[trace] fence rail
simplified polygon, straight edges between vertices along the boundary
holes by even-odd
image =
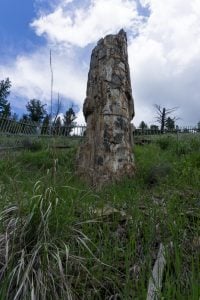
[[[74,137],[83,137],[86,129],[86,125],[78,125],[74,124],[69,126],[63,125],[46,125],[37,123],[30,120],[22,121],[18,121],[8,118],[0,117],[0,135],[14,135],[37,136],[49,136],[49,137],[53,136]],[[133,131],[133,136],[159,135],[168,133],[172,134],[185,133],[191,133],[193,134],[200,133],[200,128],[194,126],[186,127],[180,127],[175,129],[169,130],[165,130],[163,134],[159,129],[147,129],[135,128]]]
[[[83,137],[85,132],[86,126],[78,125],[72,125],[68,126],[64,125],[60,125],[60,126],[52,124],[53,125],[46,125],[37,123],[30,120],[22,121],[24,122],[14,120],[8,118],[0,117],[0,134],[3,135],[15,135],[36,136],[70,136]]]
[[[180,127],[173,129],[169,130],[165,129],[163,133],[160,129],[144,129],[138,128],[134,129],[133,134],[135,136],[140,136],[155,135],[172,134],[186,133],[195,134],[200,134],[200,128],[193,126],[188,126],[184,127]]]

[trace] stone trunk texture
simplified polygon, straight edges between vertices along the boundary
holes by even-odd
[[[84,115],[87,123],[86,136],[86,141],[80,147],[77,158],[78,168],[78,174],[94,185],[99,186],[110,181],[120,180],[124,176],[134,176],[134,162],[132,150],[132,130],[131,121],[134,115],[134,109],[128,61],[126,33],[122,30],[116,35],[109,35],[99,41],[97,45],[92,52],[89,74],[88,73],[87,94],[83,108]]]

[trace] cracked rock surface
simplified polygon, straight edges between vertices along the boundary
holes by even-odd
[[[89,181],[92,184],[97,186],[111,181],[117,181],[126,176],[133,176],[135,167],[132,149],[132,130],[131,121],[134,115],[134,108],[131,85],[127,49],[127,42],[126,33],[122,30],[116,35],[109,35],[99,41],[97,45],[92,51],[90,67],[87,86],[87,93],[83,108],[84,115],[87,123],[86,136],[85,142],[80,146],[77,158],[77,162],[78,174]]]

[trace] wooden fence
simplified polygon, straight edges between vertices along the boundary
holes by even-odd
[[[156,135],[173,134],[182,134],[186,133],[193,134],[200,134],[200,128],[193,126],[187,126],[183,127],[179,127],[171,130],[165,129],[164,132],[160,132],[162,131],[158,129],[152,129],[144,128],[146,129],[136,128],[134,129],[133,134],[135,136],[145,136]]]
[[[36,136],[64,136],[62,137],[68,136],[72,137],[74,136],[79,137],[83,137],[86,129],[86,126],[78,125],[74,124],[69,126],[64,125],[56,126],[55,124],[51,124],[47,125],[37,123],[30,120],[22,121],[17,121],[12,119],[0,117],[0,133],[1,135],[5,135]]]
[[[63,125],[57,126],[53,124],[51,125],[46,125],[37,123],[30,120],[22,121],[18,121],[8,118],[0,117],[0,135],[19,135],[24,136],[22,135],[29,136],[47,136],[52,137],[50,136],[77,137],[83,137],[86,129],[86,125],[78,125],[74,124],[70,126]],[[192,127],[183,127],[170,130],[164,130],[164,134],[169,133],[172,134],[190,133],[195,134],[200,133],[200,128],[194,126]],[[133,136],[140,136],[159,135],[163,134],[159,129],[147,129],[135,128],[133,131]]]

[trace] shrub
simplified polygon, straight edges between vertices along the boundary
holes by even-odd
[[[162,150],[166,150],[170,148],[174,145],[175,139],[172,137],[170,136],[166,136],[168,137],[163,137],[159,138],[156,142]]]

